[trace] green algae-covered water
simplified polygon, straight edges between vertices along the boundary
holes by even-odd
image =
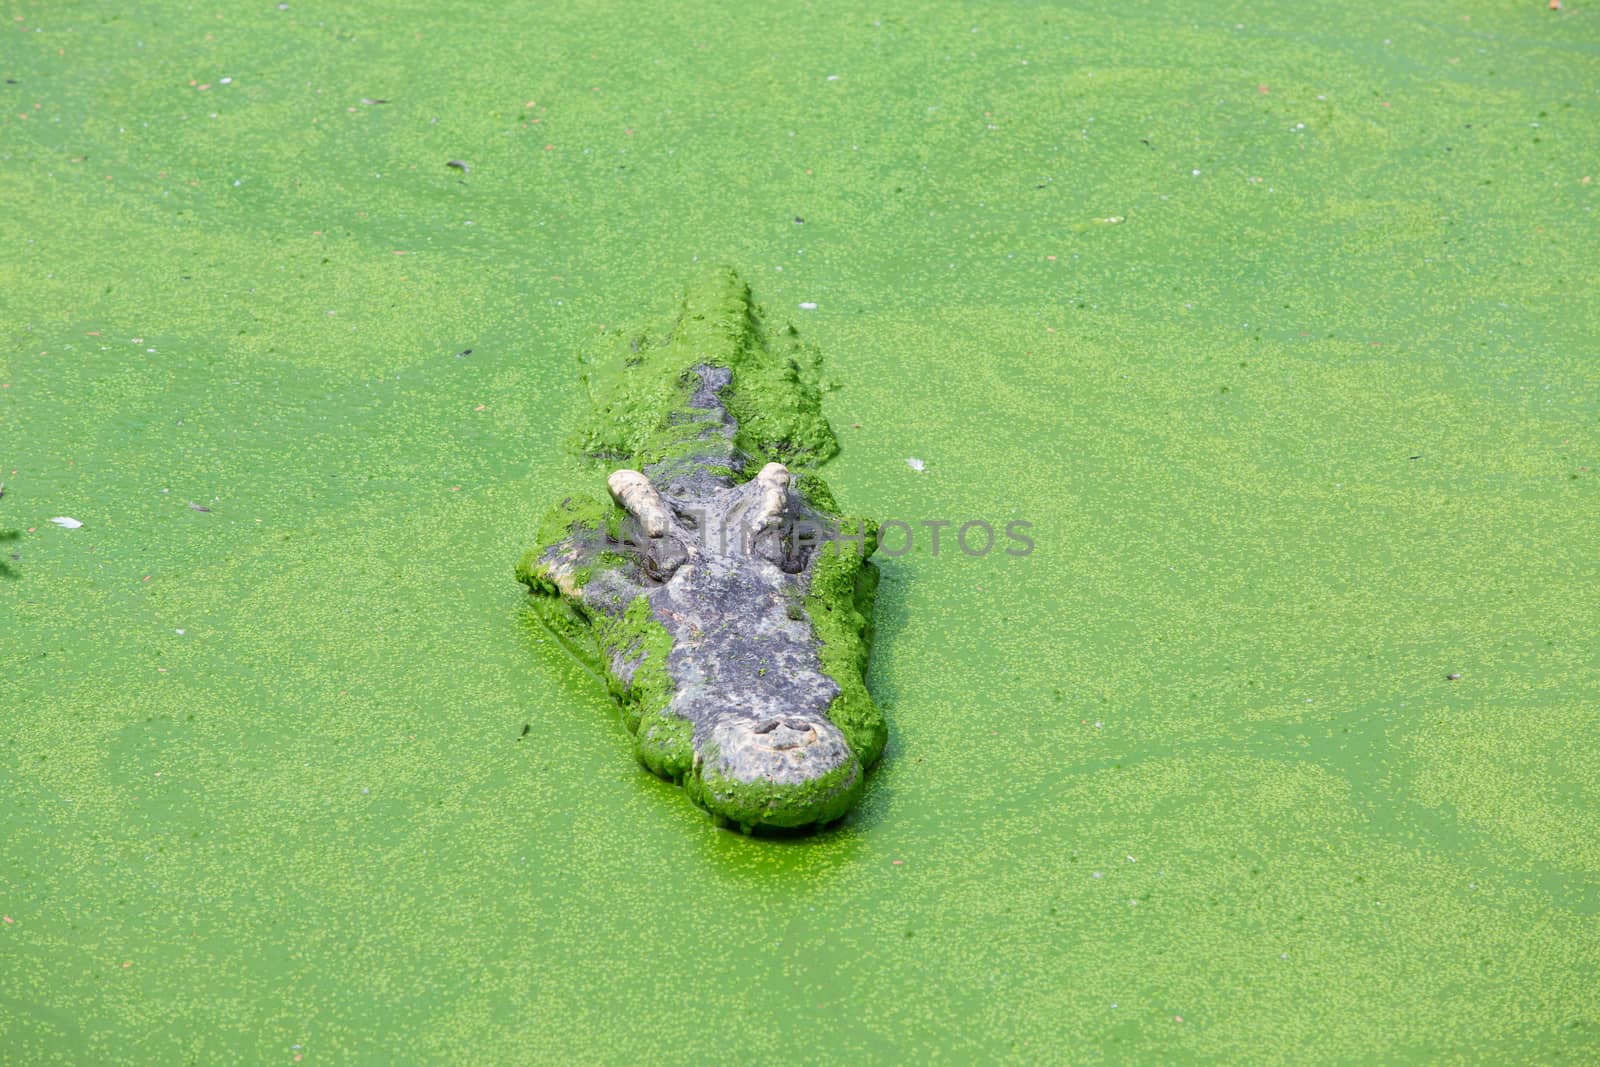
[[[923,5],[332,5],[16,3],[0,11],[0,530],[0,769],[0,1060],[7,1063],[678,1062],[1594,1062],[1600,1055],[1600,567],[1600,304],[1600,7],[1519,3]],[[604,691],[532,627],[511,569],[539,517],[577,474],[563,446],[586,399],[576,354],[602,333],[661,316],[683,283],[717,262],[737,267],[768,311],[825,352],[826,408],[844,447],[823,471],[845,509],[914,524],[911,549],[884,561],[871,685],[890,721],[890,749],[842,828],[795,841],[719,831],[674,788],[639,769]],[[1030,556],[952,551],[951,532],[968,521],[1032,523]]]

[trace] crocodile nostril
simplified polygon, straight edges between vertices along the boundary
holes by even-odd
[[[780,720],[773,718],[760,723],[753,728],[752,732],[756,734],[767,734],[772,732],[781,724]]]
[[[812,724],[804,720],[791,718],[785,721],[785,725],[791,730],[802,733],[808,732],[813,729]]]

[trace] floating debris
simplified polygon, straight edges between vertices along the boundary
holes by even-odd
[[[925,464],[923,460],[915,457],[908,457],[905,461],[911,469],[917,472],[923,472],[925,469]]]
[[[74,518],[65,516],[52,518],[51,522],[61,527],[68,529],[76,529],[83,526],[82,522]]]
[[[383,105],[389,102],[386,98],[371,98],[365,97],[360,100],[361,104],[368,106]]]
[[[212,509],[206,506],[195,503],[191,501],[186,505],[192,510],[199,512],[209,513]]]
[[[463,174],[470,173],[471,167],[467,162],[460,160],[451,160],[446,162],[446,167],[460,170]]]
[[[1446,679],[1450,681],[1458,680],[1463,676],[1458,672],[1453,673],[1446,674]]]
[[[808,302],[799,302],[799,308],[803,310],[815,310],[818,306],[816,302]]]

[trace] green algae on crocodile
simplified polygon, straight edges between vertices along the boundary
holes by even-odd
[[[609,499],[592,492],[569,495],[548,515],[517,569],[542,622],[605,678],[645,767],[684,786],[687,795],[719,819],[745,826],[793,827],[833,821],[855,802],[886,741],[885,721],[864,686],[878,573],[869,559],[877,541],[874,523],[842,517],[826,485],[810,470],[838,449],[821,409],[817,355],[789,329],[769,336],[744,284],[724,269],[689,287],[670,330],[633,336],[609,380],[590,382],[598,400],[575,439],[591,459],[628,463],[608,478]]]

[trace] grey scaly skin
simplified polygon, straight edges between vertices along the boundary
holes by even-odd
[[[585,452],[596,458],[627,461],[606,479],[610,498],[570,496],[550,515],[518,571],[542,620],[604,674],[645,766],[682,784],[690,797],[718,818],[742,826],[796,827],[836,820],[855,802],[886,740],[884,721],[864,686],[877,570],[867,559],[876,543],[872,523],[841,518],[824,483],[805,470],[837,449],[820,409],[815,357],[789,334],[769,340],[745,287],[731,271],[720,271],[687,290],[678,320],[667,336],[634,339],[619,376],[583,434]]]

